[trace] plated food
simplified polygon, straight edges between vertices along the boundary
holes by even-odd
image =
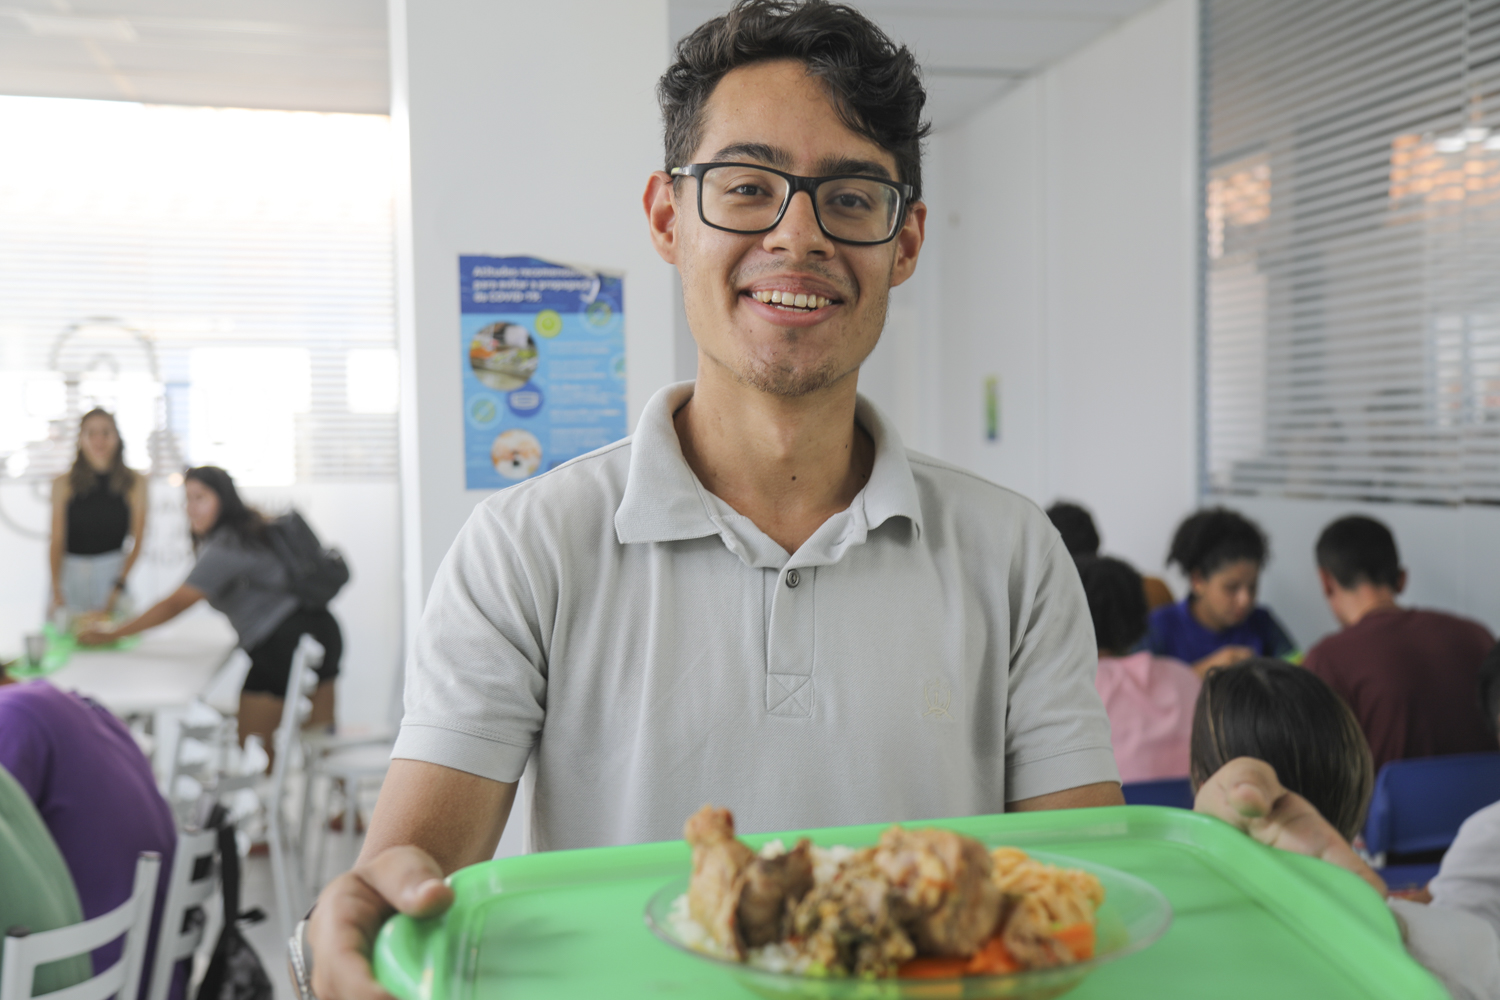
[[[804,838],[791,848],[775,840],[757,852],[736,838],[730,811],[706,806],[688,820],[684,834],[692,849],[692,872],[687,891],[674,900],[668,918],[677,939],[706,954],[766,970],[818,977],[872,979],[939,979],[1062,968],[1094,957],[1098,909],[1105,900],[1105,888],[1091,872],[1046,864],[1011,846],[990,850],[980,842],[948,830],[888,828],[875,846],[818,848]]]

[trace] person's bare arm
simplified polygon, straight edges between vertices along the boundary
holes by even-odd
[[[1223,647],[1197,661],[1190,666],[1193,671],[1201,680],[1205,677],[1209,671],[1217,667],[1230,667],[1255,656],[1255,651],[1246,646],[1233,645]]]
[[[1008,803],[1006,808],[1008,812],[1017,812],[1096,807],[1102,806],[1125,805],[1119,782],[1108,781],[1090,784]]]
[[[137,475],[129,497],[131,548],[125,557],[116,586],[112,589],[104,610],[112,613],[123,589],[123,583],[139,557],[142,550],[149,497],[147,479],[142,475]]]
[[[77,641],[83,645],[96,645],[111,642],[129,635],[135,634],[170,620],[204,597],[203,591],[184,583],[173,592],[136,618],[112,629],[89,628],[79,634]]]
[[[448,908],[454,896],[442,879],[456,869],[492,858],[514,801],[516,783],[502,783],[435,764],[397,758],[393,762],[381,790],[361,855],[354,868],[330,882],[320,894],[306,934],[312,957],[312,988],[319,1000],[390,1000],[389,994],[373,980],[369,958],[371,945],[381,924],[395,910],[414,916],[432,916]]]
[[[62,586],[62,571],[66,542],[66,508],[70,493],[67,476],[59,476],[54,480],[51,493],[52,505],[52,522],[49,552],[52,586],[52,605],[54,609],[65,604]]]
[[[1275,771],[1266,761],[1241,756],[1225,764],[1198,789],[1194,810],[1224,820],[1264,844],[1276,848],[1321,859],[1357,874],[1384,896],[1388,891],[1384,882],[1355,852],[1339,832],[1303,797],[1282,787]]]

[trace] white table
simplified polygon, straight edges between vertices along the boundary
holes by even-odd
[[[119,717],[154,715],[164,710],[181,709],[208,689],[237,647],[237,636],[225,617],[211,611],[194,609],[179,618],[145,632],[136,646],[127,650],[91,650],[79,647],[64,667],[46,678],[57,688],[79,692],[95,700]]]

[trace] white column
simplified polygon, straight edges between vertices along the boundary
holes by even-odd
[[[392,113],[398,140],[398,316],[402,369],[401,434],[405,621],[408,649],[435,571],[465,519],[487,492],[464,489],[460,367],[458,258],[460,254],[530,255],[625,272],[628,403],[632,425],[652,391],[673,378],[673,272],[650,248],[641,201],[648,173],[662,163],[661,126],[653,89],[668,60],[667,0],[391,0]]]

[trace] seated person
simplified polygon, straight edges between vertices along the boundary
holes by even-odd
[[[1136,782],[1188,776],[1189,740],[1200,681],[1178,661],[1158,657],[1145,650],[1127,655],[1146,632],[1147,608],[1139,574],[1125,562],[1107,557],[1084,556],[1077,561],[1100,652],[1096,684],[1110,721],[1112,743],[1122,782]]]
[[[1192,774],[1196,795],[1195,810],[1219,817],[1270,846],[1319,858],[1349,870],[1386,896],[1387,885],[1349,846],[1362,823],[1372,789],[1370,759],[1352,714],[1314,674],[1278,661],[1254,660],[1236,667],[1213,671],[1205,682],[1194,724]],[[1438,977],[1457,1000],[1500,998],[1500,806],[1498,802],[1466,820],[1430,888],[1430,907],[1414,900],[1390,898],[1410,954]],[[1500,672],[1496,670],[1482,693],[1492,717],[1500,714]]]
[[[1158,609],[1150,615],[1146,645],[1151,652],[1187,662],[1200,677],[1214,666],[1228,666],[1253,656],[1285,657],[1295,652],[1295,644],[1269,610],[1255,604],[1260,572],[1269,556],[1266,540],[1258,525],[1226,507],[1199,511],[1181,522],[1172,540],[1168,562],[1177,564],[1189,578],[1190,592],[1182,602]]]
[[[27,793],[5,769],[0,766],[0,928],[23,927],[34,933],[81,923],[84,919],[74,881],[57,847]],[[92,975],[88,959],[78,956],[39,966],[27,995],[48,993],[82,982]],[[0,969],[4,954],[0,953]]]
[[[1074,558],[1099,555],[1101,539],[1090,512],[1082,506],[1064,501],[1057,501],[1045,513],[1057,529],[1070,555]],[[1154,576],[1141,576],[1148,613],[1159,607],[1172,604],[1175,600],[1169,587],[1165,582]]]
[[[1370,745],[1377,770],[1391,760],[1493,750],[1496,746],[1474,697],[1480,664],[1496,642],[1487,629],[1477,622],[1436,611],[1401,608],[1395,601],[1407,583],[1393,536],[1385,525],[1369,517],[1350,515],[1326,526],[1314,549],[1324,594],[1342,630],[1322,640],[1309,651],[1303,665],[1322,679],[1351,706]]]
[[[1211,671],[1204,679],[1193,717],[1189,771],[1195,790],[1232,759],[1251,756],[1270,765],[1283,780],[1287,789],[1304,797],[1349,841],[1361,830],[1373,787],[1374,772],[1368,746],[1351,711],[1323,681],[1301,668],[1279,660],[1261,657]]]
[[[43,679],[11,684],[0,675],[0,765],[10,773],[35,806],[66,863],[81,900],[84,919],[91,919],[115,908],[128,899],[133,889],[138,854],[155,850],[162,858],[153,921],[140,989],[145,996],[176,843],[176,827],[169,806],[157,790],[151,766],[124,725],[102,707],[74,694],[60,691]],[[115,942],[93,952],[95,974],[113,966],[121,953],[121,943]],[[174,1000],[182,1000],[190,967],[179,962],[168,996]]]

